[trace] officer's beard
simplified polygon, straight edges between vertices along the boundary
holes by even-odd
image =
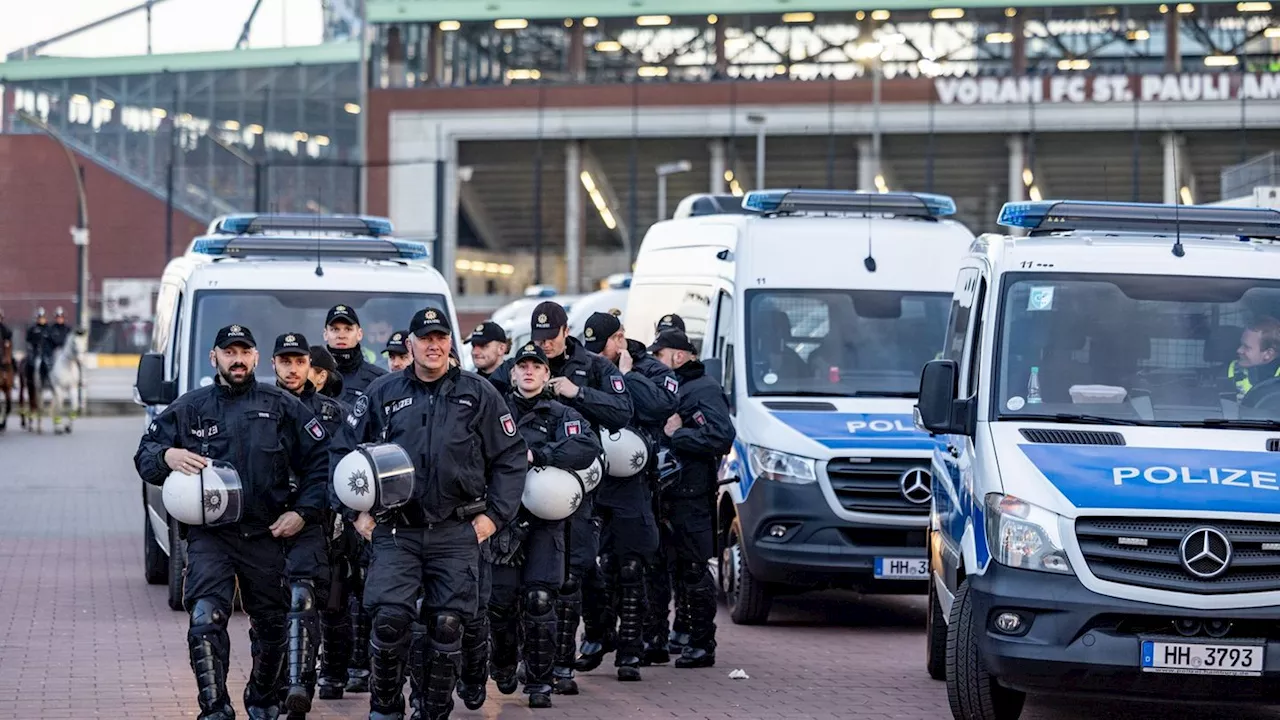
[[[256,382],[256,378],[252,370],[245,364],[241,362],[236,362],[225,369],[219,368],[218,373],[222,381],[235,395],[243,392]],[[240,380],[235,379],[232,373],[237,371],[245,371],[243,376]]]
[[[355,370],[363,359],[361,345],[358,343],[351,348],[343,349],[336,349],[332,347],[328,347],[330,354],[334,357],[336,364],[338,370],[344,374]]]

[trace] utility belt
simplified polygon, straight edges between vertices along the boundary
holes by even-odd
[[[401,508],[374,516],[378,524],[385,524],[395,527],[418,528],[428,527],[436,523],[452,521],[461,522],[468,522],[485,511],[488,502],[483,497],[458,506],[444,518],[435,520],[428,518],[420,502],[412,501]]]

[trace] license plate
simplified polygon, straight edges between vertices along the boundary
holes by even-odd
[[[924,579],[928,577],[928,560],[921,558],[875,558],[874,577],[878,579]]]
[[[1150,641],[1143,641],[1141,663],[1143,671],[1164,673],[1243,676],[1260,676],[1264,667],[1265,645],[1220,645]]]

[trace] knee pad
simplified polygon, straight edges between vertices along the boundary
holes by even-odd
[[[464,626],[463,618],[459,614],[452,612],[441,612],[435,614],[430,625],[430,636],[435,643],[442,645],[451,645],[460,642],[463,636]]]
[[[291,589],[290,612],[296,613],[303,612],[308,612],[315,609],[315,597],[312,582],[308,580],[296,580],[291,583]]]
[[[201,599],[196,601],[190,612],[190,626],[192,630],[197,632],[220,631],[225,631],[229,615],[211,599]]]
[[[644,564],[639,558],[629,557],[622,561],[619,571],[619,579],[624,584],[638,584],[642,582],[645,572]]]
[[[527,591],[524,598],[525,609],[528,614],[535,617],[548,615],[554,611],[555,596],[547,590],[539,588],[535,588]]]
[[[580,578],[574,573],[568,573],[561,587],[561,596],[575,595],[580,590],[581,584]]]
[[[617,564],[612,554],[607,553],[600,556],[597,561],[598,571],[603,576],[608,577],[617,571]]]
[[[381,644],[388,645],[398,644],[408,634],[413,618],[409,615],[399,610],[379,609],[374,615],[372,623],[371,635],[378,640]]]
[[[701,581],[703,576],[707,571],[706,563],[694,562],[686,562],[680,564],[679,571],[683,582],[688,586],[694,585]]]

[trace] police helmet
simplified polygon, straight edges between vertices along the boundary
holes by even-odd
[[[534,467],[528,471],[521,503],[535,516],[548,521],[562,520],[572,515],[580,505],[586,491],[581,478],[574,472],[552,467]]]
[[[648,462],[649,452],[647,445],[643,438],[630,428],[624,428],[616,432],[606,430],[601,432],[601,441],[605,454],[605,471],[611,478],[626,478],[634,476],[642,472]]]
[[[415,469],[409,456],[403,448],[393,443],[371,444],[360,445],[340,460],[333,471],[333,486],[338,499],[346,506],[355,511],[376,513],[393,509],[405,504],[413,497]]]
[[[222,461],[213,460],[197,474],[192,475],[179,471],[172,472],[165,481],[162,491],[163,505],[168,513],[182,523],[193,526],[214,526],[232,524],[240,521],[244,508],[243,485],[239,475],[233,466]]]
[[[577,472],[583,483],[584,489],[589,493],[596,489],[604,475],[604,465],[601,457],[597,457],[588,468]]]

